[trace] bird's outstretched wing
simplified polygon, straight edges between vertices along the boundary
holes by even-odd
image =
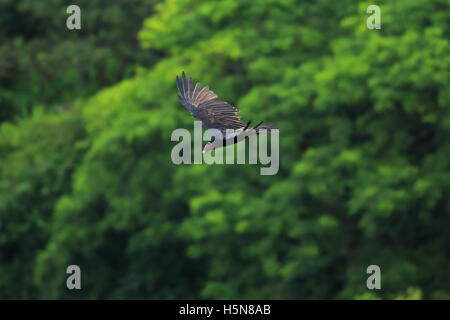
[[[223,132],[227,129],[237,129],[245,127],[245,125],[237,114],[240,111],[226,102],[220,100],[216,94],[206,86],[202,89],[200,83],[193,84],[192,78],[186,79],[184,71],[180,80],[178,76],[176,80],[179,93],[178,97],[181,102],[191,113],[194,117],[201,121],[206,128],[209,129],[215,128]]]

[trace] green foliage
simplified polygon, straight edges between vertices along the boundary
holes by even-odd
[[[0,277],[0,298],[36,298],[33,275],[36,256],[39,250],[43,250],[48,242],[52,227],[51,223],[54,205],[57,200],[66,193],[71,191],[71,176],[76,165],[80,160],[83,149],[79,142],[84,136],[80,115],[76,113],[68,114],[35,116],[22,122],[18,125],[4,124],[0,131],[0,205]]]
[[[148,17],[137,35],[143,49],[161,53],[156,64],[63,110],[39,114],[12,124],[4,123],[0,140],[0,296],[19,298],[245,298],[446,299],[450,294],[449,264],[450,182],[450,126],[448,2],[407,0],[380,3],[382,30],[367,30],[367,2],[321,0],[317,2],[266,0],[257,2],[234,0],[166,0],[158,5],[156,13]],[[176,99],[175,76],[183,72],[209,86],[222,98],[240,108],[243,119],[262,120],[280,127],[280,170],[277,176],[260,176],[258,165],[173,165],[170,159],[172,129],[180,127],[192,128],[192,118]],[[72,263],[81,266],[83,291],[73,292],[65,289],[66,267]],[[373,263],[381,267],[382,290],[373,292],[366,289],[366,268]],[[93,93],[101,86],[80,85],[66,101]],[[87,58],[86,72],[93,72],[96,59],[109,64],[98,49]],[[101,32],[115,39],[114,30],[106,29]],[[72,69],[63,67],[58,71],[65,77]],[[52,60],[62,56],[54,51]]]
[[[91,95],[100,89],[133,75],[137,66],[152,64],[156,58],[154,52],[141,50],[138,45],[136,35],[145,17],[152,13],[156,0],[133,0],[124,2],[104,0],[82,0],[75,2],[81,9],[81,30],[69,31],[66,27],[66,20],[69,16],[65,10],[72,2],[63,0],[41,1],[13,0],[0,0],[0,7],[0,105],[0,122],[29,115],[37,107],[49,109],[66,108],[74,99]]]

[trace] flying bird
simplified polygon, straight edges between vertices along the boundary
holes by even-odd
[[[220,135],[212,133],[211,139],[203,148],[203,153],[213,149],[237,143],[245,139],[248,134],[253,132],[258,134],[260,130],[265,130],[268,132],[279,128],[271,125],[261,125],[262,121],[257,125],[251,128],[249,127],[251,123],[250,121],[246,124],[242,122],[238,114],[239,110],[233,106],[219,99],[217,95],[207,86],[201,88],[201,84],[197,82],[194,87],[192,78],[187,79],[183,71],[181,79],[177,76],[176,80],[178,91],[178,97],[181,102],[196,119],[200,120],[206,129],[219,129]]]

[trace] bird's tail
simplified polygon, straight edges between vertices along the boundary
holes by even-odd
[[[278,130],[279,128],[275,126],[271,125],[261,125],[257,127],[256,130],[258,133],[261,130],[266,130],[269,134],[271,131],[272,130]]]
[[[262,125],[263,121],[261,121],[261,122],[252,128],[250,128],[254,130],[258,133],[261,130],[266,130],[269,134],[271,131],[272,130],[278,130],[279,128],[275,126],[271,125]],[[251,121],[250,120],[244,128],[244,131],[248,129],[251,123]]]

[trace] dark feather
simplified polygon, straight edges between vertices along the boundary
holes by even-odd
[[[182,74],[181,81],[177,76],[177,86],[179,93],[178,98],[186,108],[192,113],[194,117],[201,121],[206,128],[211,129],[213,128],[218,129],[224,132],[227,129],[238,129],[244,127],[245,125],[237,114],[240,111],[226,102],[219,99],[215,93],[206,86],[202,89],[200,83],[196,83],[194,87],[192,77],[187,80],[184,71]]]
[[[201,89],[201,84],[199,83],[194,84],[192,78],[187,79],[184,71],[180,79],[177,75],[176,82],[179,94],[178,97],[181,102],[191,113],[196,119],[200,120],[207,129],[219,129],[224,135],[227,129],[242,129],[246,130],[250,124],[250,121],[246,127],[237,114],[239,110],[233,106],[219,99],[217,95],[207,86]],[[266,130],[277,129],[273,126],[260,126],[262,122],[261,122],[253,129],[268,129]]]

